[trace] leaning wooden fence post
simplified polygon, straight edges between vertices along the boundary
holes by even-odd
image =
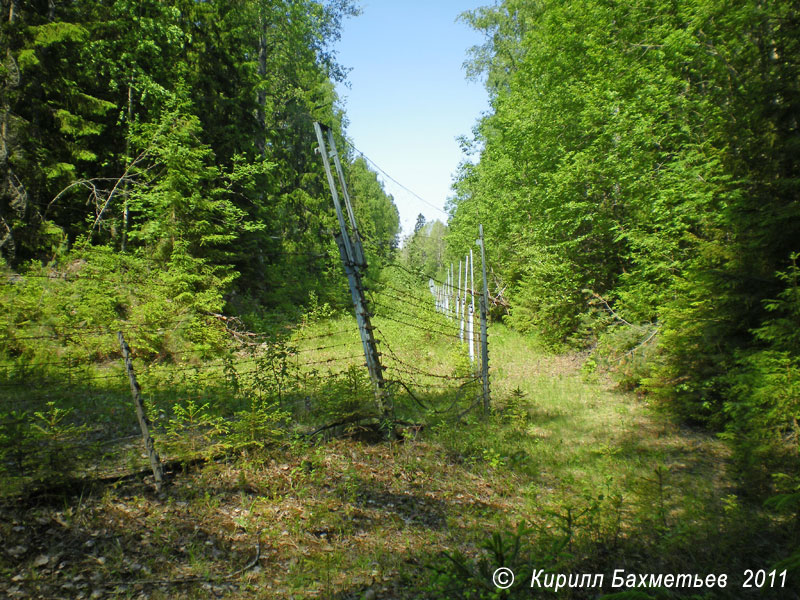
[[[153,473],[157,491],[161,491],[163,484],[163,473],[160,459],[155,449],[153,440],[149,433],[149,427],[150,423],[146,415],[143,404],[141,400],[140,388],[136,379],[130,355],[130,350],[125,340],[122,332],[120,330],[118,337],[127,373],[129,378],[133,399],[145,446]]]

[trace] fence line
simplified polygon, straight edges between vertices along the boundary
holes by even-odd
[[[410,327],[417,330],[429,333],[433,333],[448,338],[459,339],[458,335],[445,332],[438,330],[429,329],[412,323],[384,315],[380,315],[380,318]],[[416,319],[417,315],[411,315],[395,309],[391,309],[399,313],[412,318],[412,319]],[[383,306],[383,305],[375,303],[379,306]],[[385,308],[391,308],[390,306]]]
[[[108,327],[36,324],[36,328],[53,328],[49,335],[0,336],[0,342],[34,340],[55,340],[73,344],[97,342],[95,336],[114,335],[121,330],[130,340],[133,355],[137,355],[136,337],[161,335],[192,319],[219,318],[231,338],[226,353],[195,364],[176,362],[175,358],[203,354],[205,348],[155,352],[140,349],[134,363],[145,363],[136,370],[145,402],[160,410],[160,431],[174,423],[181,405],[185,411],[189,402],[203,403],[200,411],[211,405],[232,413],[265,395],[312,411],[313,404],[339,390],[359,387],[360,383],[349,380],[332,387],[327,380],[363,371],[365,355],[328,356],[330,350],[358,347],[364,340],[328,343],[331,337],[357,333],[356,324],[306,336],[305,325],[263,333],[243,332],[243,322],[220,315],[196,313],[159,323],[158,327],[150,330],[147,325],[122,322]],[[98,408],[114,415],[125,392],[115,387],[90,387],[93,382],[117,380],[123,389],[126,371],[110,372],[96,362],[67,356],[61,361],[10,360],[5,366],[5,380],[0,385],[2,390],[31,386],[31,375],[42,375],[40,370],[53,368],[58,373],[49,382],[40,380],[23,413],[27,419],[52,420],[56,428],[71,410],[71,401],[79,408],[78,417],[88,421]],[[415,283],[402,290],[403,283],[380,282],[369,292],[373,305],[381,310],[377,317],[452,343],[461,339],[457,326],[451,331],[443,316],[439,321],[426,291],[417,274],[390,259],[385,265],[409,273]],[[385,334],[375,327],[386,355],[384,369],[396,376],[385,383],[403,388],[422,407],[412,388],[425,390],[431,393],[425,402],[432,404],[431,398],[445,398],[451,405],[443,411],[431,405],[429,409],[442,415],[459,404],[480,376],[435,373],[419,367],[396,353]],[[32,278],[71,282],[90,281],[133,287],[161,286],[173,289],[204,289],[202,282],[150,280],[139,282],[116,281],[96,275],[0,275],[0,284],[12,284]],[[120,414],[123,421],[108,418],[100,430],[80,429],[84,435],[68,442],[77,447],[106,447],[135,439],[139,435],[119,436],[133,427],[133,419]],[[445,283],[433,279],[461,298],[480,296],[469,286],[455,285],[451,275]],[[56,452],[60,440],[55,434],[47,447],[25,449],[32,455]],[[0,447],[0,484],[6,455],[11,457],[17,449]],[[65,411],[60,418],[58,413],[33,412],[47,400],[50,410]],[[153,354],[172,358],[171,362],[144,359]],[[313,253],[314,259],[335,258],[330,254]],[[3,428],[25,425],[0,422],[0,435]],[[176,416],[165,424],[166,414],[174,410]],[[314,409],[324,416],[328,408],[321,405]],[[48,401],[57,397],[65,404],[56,406]],[[284,277],[280,283],[290,285],[294,280]],[[13,392],[7,398],[24,397]],[[316,342],[310,347],[301,347],[307,342]],[[15,460],[30,461],[14,456]]]
[[[458,376],[437,374],[424,371],[400,359],[388,343],[386,336],[380,330],[376,328],[381,337],[381,341],[383,345],[387,350],[391,359],[411,370],[406,372],[411,374],[455,381],[470,379],[470,376]],[[397,370],[401,370],[393,365],[388,365],[387,368],[394,368]]]

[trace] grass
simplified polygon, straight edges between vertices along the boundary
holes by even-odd
[[[798,598],[793,589],[760,590],[748,596],[740,586],[744,569],[768,569],[798,542],[794,520],[770,515],[747,500],[730,468],[728,447],[715,437],[680,426],[636,396],[615,391],[608,382],[582,374],[578,357],[546,355],[526,338],[495,324],[490,331],[494,415],[484,418],[474,411],[455,419],[475,402],[476,387],[456,396],[453,383],[432,375],[467,375],[470,367],[458,346],[400,324],[380,312],[375,318],[389,379],[402,379],[415,396],[395,385],[395,408],[402,419],[426,424],[422,429],[407,428],[403,441],[368,443],[358,437],[310,440],[290,433],[263,448],[245,446],[172,472],[171,484],[161,496],[142,478],[84,484],[58,493],[8,498],[0,510],[0,594],[9,597],[156,598],[466,598],[535,597],[528,586],[533,568],[568,573],[604,573],[607,590],[614,569],[645,573],[729,573],[732,582],[725,591],[695,590],[704,597]],[[314,379],[314,374],[363,362],[348,358],[359,343],[348,319],[325,318],[308,324],[296,343],[305,363],[337,359],[335,363],[289,367],[281,403],[293,415],[294,431],[311,429],[341,409],[370,411],[372,394],[362,375]],[[202,386],[202,376],[192,392],[215,406],[242,407],[258,382],[250,382],[234,395],[229,388]],[[501,596],[487,579],[499,565],[517,572],[517,585]],[[175,384],[150,402],[165,411],[182,393]],[[579,588],[541,597],[592,598],[601,590]],[[513,560],[506,550],[518,543],[519,551]]]

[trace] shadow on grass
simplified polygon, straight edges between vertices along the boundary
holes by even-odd
[[[370,586],[356,585],[339,590],[331,600],[362,600],[368,589],[374,589],[377,598],[414,599],[481,600],[545,598],[560,598],[572,600],[598,600],[607,595],[628,591],[627,600],[798,600],[800,572],[789,572],[785,580],[778,574],[775,585],[766,584],[760,588],[745,588],[746,569],[771,571],[777,562],[790,554],[798,540],[778,527],[765,528],[764,523],[739,521],[712,535],[700,525],[661,532],[662,542],[652,539],[652,532],[633,528],[612,552],[605,540],[582,541],[577,531],[571,552],[547,553],[546,549],[560,546],[555,539],[539,531],[521,540],[519,556],[513,561],[500,561],[494,552],[483,549],[465,558],[448,551],[458,565],[443,554],[423,549],[407,553],[396,561],[404,566],[391,577]],[[641,575],[689,574],[703,578],[710,574],[727,576],[727,586],[667,588],[612,586],[613,577],[619,569],[624,579],[635,573],[637,583]],[[532,575],[541,570],[539,582],[545,573],[582,574],[602,574],[602,585],[567,587],[558,592],[540,585],[532,585]],[[503,593],[498,592],[490,577],[500,567],[511,568],[515,575],[515,584]],[[674,535],[672,546],[663,542]]]
[[[0,528],[4,541],[4,551],[0,553],[0,571],[9,576],[0,578],[0,596],[9,598],[108,597],[144,597],[154,590],[161,590],[165,597],[179,596],[188,589],[199,588],[218,596],[236,590],[242,580],[225,577],[247,565],[255,553],[255,536],[237,540],[210,522],[199,521],[181,508],[181,504],[156,495],[151,486],[134,481],[115,488],[114,500],[110,502],[93,502],[85,497],[65,508],[63,498],[60,509],[48,503],[6,505],[0,508]],[[161,519],[149,518],[147,506],[161,506]]]
[[[380,486],[361,481],[354,499],[354,504],[364,509],[374,510],[395,515],[401,519],[406,526],[422,527],[426,529],[443,529],[446,525],[446,506],[443,501],[422,495],[409,492],[401,493],[392,492]]]

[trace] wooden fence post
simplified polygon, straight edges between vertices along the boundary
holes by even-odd
[[[160,459],[155,449],[153,440],[149,433],[149,427],[150,423],[145,412],[140,393],[140,388],[135,376],[130,355],[130,350],[125,340],[122,332],[120,330],[118,337],[127,373],[129,378],[132,394],[137,416],[142,433],[144,443],[153,473],[157,492],[161,492],[163,485],[163,473]]]

